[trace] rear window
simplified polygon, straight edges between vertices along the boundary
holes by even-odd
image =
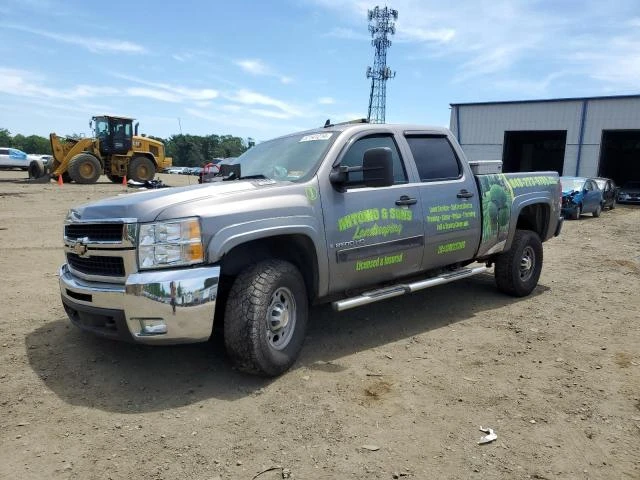
[[[409,145],[417,167],[420,176],[420,180],[424,182],[431,181],[459,179],[461,175],[461,167],[457,156],[448,140],[445,136],[422,136],[407,136],[407,141]]]

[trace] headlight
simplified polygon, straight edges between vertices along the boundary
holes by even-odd
[[[198,264],[204,261],[200,223],[198,217],[185,219],[166,221],[140,225],[138,240],[138,261],[141,269],[147,269]]]

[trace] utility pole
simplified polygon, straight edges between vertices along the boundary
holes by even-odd
[[[371,86],[367,120],[372,123],[385,123],[386,97],[386,81],[391,78],[394,78],[396,72],[392,71],[386,64],[387,49],[391,46],[392,42],[386,36],[395,34],[395,21],[398,17],[398,11],[387,7],[381,8],[377,6],[372,10],[368,11],[369,28],[372,38],[372,44],[375,49],[374,62],[374,66],[367,68],[366,78],[371,78]]]

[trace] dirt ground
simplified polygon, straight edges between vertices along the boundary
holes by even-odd
[[[545,264],[538,288],[526,299],[514,299],[497,292],[490,274],[339,314],[325,306],[314,308],[302,356],[291,371],[269,381],[233,371],[220,342],[176,347],[147,347],[117,343],[85,334],[69,324],[60,302],[56,272],[63,262],[62,223],[69,206],[126,192],[123,186],[104,182],[94,185],[25,184],[23,172],[0,172],[0,262],[4,295],[0,319],[0,479],[249,479],[529,479],[640,479],[640,207],[621,206],[597,219],[588,215],[566,222],[561,236],[545,244]],[[499,437],[492,444],[478,445],[480,426],[493,428]],[[173,185],[194,181],[195,177],[165,175],[164,182]]]

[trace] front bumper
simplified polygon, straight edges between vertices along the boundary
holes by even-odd
[[[62,302],[72,323],[80,328],[105,337],[145,344],[168,344],[191,343],[206,341],[211,336],[221,267],[215,266],[173,270],[151,271],[129,275],[124,285],[86,281],[73,275],[66,264],[60,268],[59,280]]]

